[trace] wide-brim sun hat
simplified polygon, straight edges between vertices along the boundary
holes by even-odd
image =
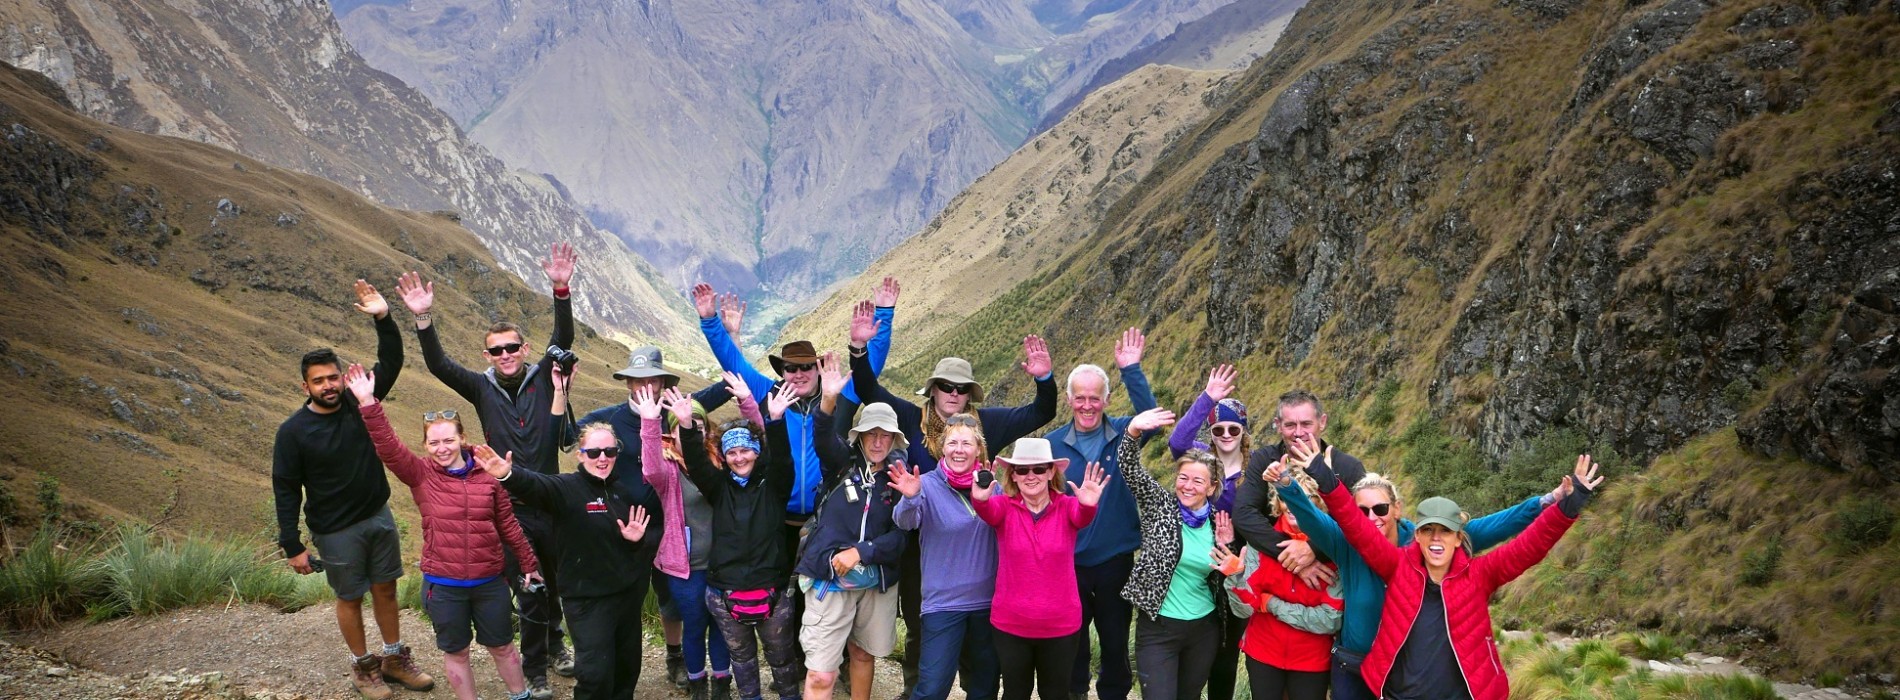
[[[774,371],[782,377],[785,373],[784,367],[788,364],[817,364],[818,356],[812,343],[802,340],[788,343],[782,346],[780,353],[768,356],[768,360]]]
[[[926,381],[923,388],[916,391],[918,395],[928,395],[938,380],[966,387],[971,400],[979,402],[983,400],[984,390],[974,377],[972,366],[967,360],[955,357],[944,357],[937,362],[932,374]]]
[[[892,449],[894,453],[906,450],[908,446],[908,439],[900,428],[894,409],[888,403],[876,402],[864,406],[858,411],[853,426],[849,432],[848,439],[854,445],[858,444],[860,436],[864,433],[874,429],[882,429],[894,436],[894,444]]]
[[[661,350],[653,345],[639,347],[633,350],[627,367],[614,373],[613,378],[623,380],[659,377],[665,379],[665,387],[670,388],[675,387],[681,379],[679,375],[665,368]]]
[[[1010,456],[998,457],[997,460],[1013,466],[1031,466],[1051,463],[1057,471],[1065,470],[1070,461],[1066,458],[1057,458],[1053,456],[1050,442],[1044,438],[1023,438],[1017,440],[1013,445]]]

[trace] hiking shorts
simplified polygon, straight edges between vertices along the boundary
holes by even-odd
[[[847,642],[855,643],[860,649],[874,657],[890,656],[896,646],[895,623],[898,611],[897,589],[884,590],[870,589],[827,592],[822,599],[814,592],[805,593],[806,605],[799,630],[799,640],[806,655],[807,670],[824,673],[837,671],[845,661]]]
[[[472,640],[486,647],[501,647],[513,642],[514,607],[511,590],[502,578],[498,577],[473,587],[453,586],[424,581],[423,606],[434,627],[437,648],[446,653],[456,653],[468,648]]]
[[[377,514],[332,533],[312,534],[312,540],[323,563],[326,580],[340,601],[358,601],[367,593],[372,585],[394,581],[402,575],[403,569],[398,531],[390,510],[385,506]]]

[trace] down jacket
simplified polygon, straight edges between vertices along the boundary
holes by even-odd
[[[500,576],[504,568],[503,540],[522,564],[523,573],[539,571],[538,562],[516,518],[509,497],[499,482],[477,467],[461,477],[451,475],[431,461],[419,457],[404,446],[389,423],[381,403],[361,407],[361,413],[379,458],[397,478],[409,487],[423,519],[424,542],[420,567],[426,575],[459,580],[477,580]]]
[[[1125,437],[1119,443],[1117,459],[1122,466],[1123,481],[1132,494],[1139,514],[1141,546],[1128,580],[1120,594],[1152,619],[1158,616],[1169,591],[1175,571],[1182,558],[1182,522],[1177,497],[1163,486],[1145,469],[1140,460],[1141,440]],[[1216,612],[1224,612],[1223,577],[1216,569],[1204,582],[1216,602]],[[1211,517],[1205,526],[1214,527]],[[1197,556],[1209,556],[1203,552]]]
[[[1493,551],[1473,558],[1462,548],[1456,549],[1449,571],[1440,582],[1451,644],[1472,700],[1506,700],[1510,691],[1493,633],[1488,601],[1492,593],[1542,560],[1575,521],[1561,510],[1561,504],[1552,504],[1543,511],[1521,535]],[[1338,522],[1348,543],[1361,554],[1369,568],[1388,583],[1380,625],[1371,649],[1360,670],[1369,687],[1381,696],[1398,654],[1407,639],[1422,604],[1429,575],[1416,540],[1402,548],[1393,544],[1359,512],[1349,489],[1340,487],[1336,480],[1322,479],[1333,487],[1322,494],[1333,519]]]

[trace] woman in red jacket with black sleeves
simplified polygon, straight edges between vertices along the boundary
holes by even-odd
[[[1465,515],[1453,500],[1440,497],[1428,499],[1419,505],[1415,541],[1401,549],[1359,512],[1352,495],[1342,487],[1316,445],[1303,442],[1291,445],[1293,467],[1305,462],[1342,534],[1388,587],[1377,636],[1360,670],[1370,688],[1389,700],[1435,700],[1446,698],[1505,700],[1510,692],[1493,633],[1488,601],[1492,593],[1542,560],[1574,522],[1602,478],[1588,454],[1579,456],[1572,475],[1564,476],[1568,494],[1542,512],[1524,532],[1506,544],[1483,555],[1473,556],[1464,540]],[[1266,478],[1277,483],[1288,477],[1286,465],[1276,462],[1267,469]]]
[[[434,626],[438,647],[444,654],[445,674],[458,699],[473,700],[477,697],[469,664],[469,645],[474,640],[486,647],[513,699],[528,698],[527,684],[512,640],[514,608],[510,590],[503,578],[503,543],[513,550],[529,580],[539,582],[539,565],[513,513],[510,498],[499,482],[474,464],[471,452],[464,445],[462,423],[453,411],[424,414],[426,460],[412,453],[395,433],[373,392],[374,378],[359,365],[351,365],[344,380],[355,395],[378,456],[395,476],[409,487],[423,519],[424,544],[420,566],[425,578],[424,606]]]

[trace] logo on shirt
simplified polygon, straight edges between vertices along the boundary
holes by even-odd
[[[610,514],[610,511],[603,498],[597,498],[592,501],[585,504],[585,509],[587,513],[594,514]]]

